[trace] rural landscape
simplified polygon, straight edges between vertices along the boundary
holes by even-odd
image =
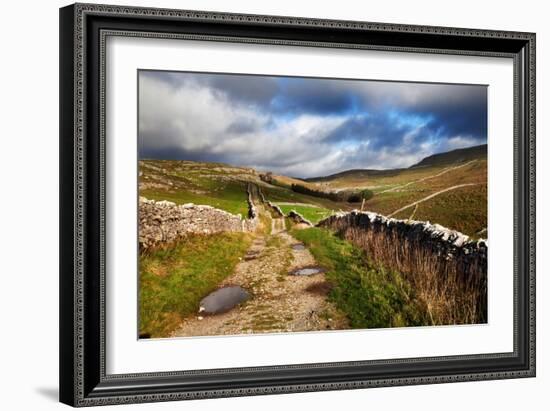
[[[375,152],[377,159],[389,157],[388,165],[371,167],[370,154],[364,154],[365,164],[348,159],[337,167],[318,167],[323,157],[283,157],[280,162],[270,160],[274,154],[263,145],[253,146],[258,137],[242,127],[246,149],[239,145],[239,151],[254,150],[240,159],[216,152],[218,146],[195,146],[181,134],[175,133],[186,149],[158,147],[151,142],[168,135],[161,118],[165,112],[151,116],[154,109],[147,110],[147,88],[140,84],[140,129],[139,200],[139,338],[158,338],[401,327],[487,323],[487,154],[486,135],[480,139],[462,139],[459,149],[445,141],[437,152],[424,146],[412,155],[389,155],[390,146]],[[411,129],[427,133],[426,124],[408,114],[400,125],[400,141],[414,151],[414,141],[406,138]],[[167,99],[158,99],[161,87],[174,87],[176,74],[160,78],[153,72],[150,92],[156,96],[155,105]],[[190,94],[206,87],[197,73],[177,83],[181,99],[182,86]],[[326,142],[326,123],[322,132],[308,121],[308,127],[301,126],[294,139],[307,138],[314,152],[313,136],[320,133]],[[206,97],[226,98],[231,87],[245,94],[252,91],[232,79]],[[185,122],[184,131],[190,131],[201,118],[196,113]],[[373,131],[364,123],[358,131],[366,141]],[[332,152],[343,147],[340,139]],[[225,153],[231,153],[231,147],[219,148]],[[161,124],[153,127],[149,117]],[[356,146],[348,142],[345,152]],[[277,98],[271,97],[269,111]],[[328,164],[336,164],[341,160],[333,159]]]

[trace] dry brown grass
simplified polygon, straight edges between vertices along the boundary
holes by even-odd
[[[347,219],[334,219],[327,227],[336,231],[340,237],[362,248],[370,260],[402,273],[407,279],[415,291],[417,298],[425,308],[433,325],[442,325],[484,323],[487,321],[487,262],[485,250],[472,252],[474,245],[463,247],[447,246],[439,240],[418,232],[412,233],[402,229],[382,227],[367,223],[358,217],[351,217]]]
[[[486,184],[463,187],[444,193],[425,202],[418,204],[414,213],[415,207],[411,207],[392,216],[399,219],[406,219],[410,218],[421,221],[428,221],[437,223],[476,238],[480,236],[478,233],[487,228],[487,200],[488,196]],[[486,238],[488,233],[484,232],[482,237]]]

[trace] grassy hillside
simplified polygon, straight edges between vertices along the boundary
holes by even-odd
[[[439,165],[445,165],[464,162],[476,159],[487,157],[487,144],[477,146],[453,150],[448,152],[435,154],[427,157],[418,163],[412,166],[411,168]]]
[[[140,195],[157,201],[166,200],[179,204],[192,203],[212,206],[236,214],[247,215],[248,210],[246,200],[246,186],[248,181],[257,181],[258,178],[254,170],[245,168],[231,167],[223,164],[211,163],[201,163],[185,161],[150,160],[140,160],[139,165],[139,179]]]
[[[425,220],[445,226],[475,237],[487,227],[487,164],[486,145],[429,156],[411,168],[392,170],[352,170],[326,177],[308,180],[309,184],[328,191],[332,190],[359,189],[368,188],[376,194],[364,204],[364,209],[397,218],[408,219]],[[360,204],[354,204],[354,208],[359,208]]]
[[[331,210],[352,210],[352,206],[345,203],[336,203],[324,198],[319,198],[295,192],[283,184],[268,184],[261,180],[255,169],[236,167],[224,164],[186,161],[158,160],[140,160],[139,165],[139,191],[140,195],[157,201],[166,200],[179,204],[192,203],[212,206],[236,214],[247,215],[246,190],[247,184],[251,182],[259,186],[268,200],[275,202],[283,202],[303,204],[311,204],[316,207]],[[284,182],[296,182],[301,181],[290,178]]]
[[[304,179],[305,182],[310,183],[328,182],[333,181],[346,179],[353,180],[359,180],[367,178],[375,178],[390,177],[398,175],[402,171],[407,169],[392,169],[388,170],[366,169],[352,169],[326,176],[317,177],[309,178]]]
[[[486,185],[487,177],[487,164],[486,160],[479,160],[474,162],[461,164],[460,168],[447,168],[448,171],[444,170],[430,168],[432,171],[429,175],[418,178],[418,176],[409,174],[404,174],[398,184],[394,184],[390,187],[383,190],[378,190],[373,198],[367,203],[371,208],[374,207],[383,214],[388,214],[397,209],[415,200],[428,196],[428,195],[453,186],[463,184],[475,184]]]
[[[408,168],[390,169],[379,170],[377,169],[356,169],[348,170],[330,175],[303,179],[304,183],[308,183],[315,186],[324,185],[318,183],[328,183],[329,186],[335,185],[339,182],[344,181],[356,182],[368,180],[382,181],[389,182],[402,179],[405,176],[411,176],[415,175],[421,177],[428,170],[422,170],[419,168],[437,166],[443,168],[446,166],[454,165],[477,159],[487,159],[487,144],[477,146],[454,150],[429,156],[423,159],[418,163]],[[433,168],[428,171],[438,170]]]
[[[416,206],[412,207],[394,215],[395,218],[406,219],[408,218],[423,221],[428,221],[452,228],[475,238],[487,236],[483,230],[487,228],[487,184],[476,186],[463,187],[442,194]]]
[[[259,186],[267,199],[280,205],[285,213],[294,209],[314,223],[336,211],[347,211],[360,208],[362,203],[350,203],[296,192],[291,189],[291,184],[300,184],[318,191],[328,192],[369,189],[375,195],[363,204],[363,209],[398,218],[431,221],[472,236],[482,235],[487,226],[487,165],[486,146],[479,146],[430,156],[409,169],[381,170],[351,170],[330,176],[304,181],[274,174],[271,184],[262,180],[259,173],[253,169],[222,164],[181,161],[140,160],[140,194],[151,199],[172,201],[180,204],[190,203],[209,205],[243,216],[247,215],[246,188],[249,181]]]

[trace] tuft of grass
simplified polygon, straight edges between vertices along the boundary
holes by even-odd
[[[269,248],[279,248],[283,245],[283,241],[280,237],[276,236],[271,236],[267,239],[266,244],[266,246]]]
[[[306,244],[320,265],[327,269],[326,276],[327,280],[330,284],[329,299],[335,303],[337,307],[347,315],[351,328],[382,328],[421,325],[427,325],[429,321],[426,314],[421,305],[415,297],[414,291],[409,283],[399,272],[385,268],[368,261],[363,251],[359,248],[335,236],[328,230],[314,227],[302,230],[293,230],[292,235]]]
[[[265,236],[269,236],[271,233],[272,225],[271,218],[267,215],[265,213],[261,213],[260,212],[259,217],[261,224],[261,233]]]
[[[148,254],[140,256],[139,297],[140,318],[139,323],[139,334],[149,334],[152,338],[167,337],[176,328],[184,317],[197,312],[200,300],[209,293],[215,290],[220,282],[233,273],[235,267],[250,245],[251,239],[249,235],[242,233],[224,233],[209,235],[196,235],[188,236],[173,247],[156,250]]]

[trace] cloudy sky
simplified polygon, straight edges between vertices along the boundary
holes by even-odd
[[[483,86],[349,80],[151,71],[139,71],[139,154],[141,159],[174,159],[218,162],[251,167],[297,177],[308,177],[326,175],[349,169],[363,168],[380,169],[407,167],[432,154],[487,143],[487,88]]]

